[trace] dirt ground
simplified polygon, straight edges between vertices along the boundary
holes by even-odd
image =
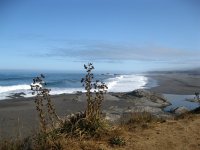
[[[88,150],[96,149],[111,150],[199,150],[200,148],[200,115],[195,114],[197,115],[191,115],[186,117],[182,119],[174,120],[167,120],[166,122],[160,123],[150,123],[147,128],[132,128],[130,125],[129,128],[128,127],[122,128],[122,133],[120,136],[124,138],[126,142],[126,146],[110,146],[107,141],[107,140],[82,141],[82,143],[80,144],[83,149]]]
[[[144,132],[128,133],[128,134],[130,138],[128,143],[131,145],[127,146],[132,149],[136,149],[161,150],[167,150],[171,149],[178,150],[199,150],[200,148],[200,116],[197,116],[189,118],[177,121],[174,120],[168,121],[164,123],[156,124],[151,128],[143,131]]]
[[[200,115],[192,115],[194,116],[190,116],[183,119],[175,120],[167,120],[166,122],[162,123],[154,123],[150,125],[151,126],[146,129],[140,129],[128,130],[124,132],[124,136],[126,140],[126,146],[122,147],[118,147],[109,148],[107,149],[112,149],[139,150],[199,150],[200,148]]]

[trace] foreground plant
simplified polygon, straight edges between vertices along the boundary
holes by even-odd
[[[68,116],[62,119],[60,119],[56,112],[49,93],[50,89],[45,88],[46,83],[44,82],[45,76],[41,74],[40,76],[33,79],[33,83],[31,85],[31,89],[36,97],[35,96],[36,109],[39,115],[40,124],[41,132],[35,136],[34,145],[39,145],[40,148],[45,149],[49,149],[49,145],[51,147],[53,142],[53,146],[59,147],[60,145],[59,143],[55,143],[59,138],[63,137],[72,137],[76,136],[82,137],[95,136],[99,136],[101,131],[105,131],[106,125],[101,116],[101,106],[104,99],[104,94],[106,93],[107,87],[103,82],[97,81],[99,80],[94,81],[94,76],[92,72],[95,67],[90,63],[87,65],[83,65],[87,73],[85,77],[86,78],[82,78],[81,82],[85,88],[86,92],[87,102],[87,106],[85,111]]]
[[[88,65],[84,65],[85,70],[86,68],[86,73],[85,78],[82,78],[81,82],[85,88],[86,92],[87,106],[85,112],[81,113],[78,113],[68,117],[69,118],[65,121],[61,130],[62,134],[64,132],[71,133],[71,135],[75,135],[76,136],[78,135],[82,137],[88,135],[92,136],[96,136],[98,135],[100,131],[104,130],[106,124],[102,118],[101,117],[101,108],[102,102],[104,99],[104,94],[106,93],[107,87],[105,83],[101,82],[98,80],[94,81],[94,76],[92,72],[94,68],[94,67],[90,62]]]
[[[109,144],[111,144],[112,146],[116,146],[114,145],[119,146],[124,146],[126,143],[124,138],[119,136],[115,136],[109,139]]]
[[[88,63],[88,65],[84,65],[84,69],[86,70],[87,74],[86,73],[85,78],[82,78],[81,83],[82,81],[84,88],[85,86],[87,101],[87,107],[85,112],[86,114],[86,118],[91,121],[94,120],[100,119],[101,109],[102,102],[104,99],[104,95],[106,92],[108,88],[105,83],[101,82],[98,80],[94,81],[94,74],[92,72],[94,69],[94,65],[93,67],[92,63]],[[95,96],[93,96],[92,91],[94,91]]]
[[[39,77],[35,77],[33,80],[33,82],[31,85],[32,94],[35,95],[36,95],[35,100],[36,106],[36,110],[38,111],[40,122],[41,131],[44,133],[48,132],[47,131],[47,124],[54,128],[55,128],[56,123],[58,122],[62,123],[62,121],[57,114],[55,110],[54,104],[53,106],[49,93],[50,91],[50,89],[45,88],[46,83],[44,80],[45,77],[42,73]],[[47,111],[47,112],[45,111],[46,109]],[[48,121],[47,119],[48,117]]]

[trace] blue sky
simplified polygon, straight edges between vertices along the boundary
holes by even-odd
[[[0,0],[0,69],[57,70],[82,70],[84,63],[93,62],[98,70],[134,72],[139,71],[181,69],[200,67],[200,1],[196,0]]]

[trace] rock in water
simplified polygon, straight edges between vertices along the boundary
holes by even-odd
[[[196,114],[200,114],[200,107],[199,107],[195,108],[196,109],[189,111],[192,113]]]
[[[23,92],[19,92],[21,93],[13,93],[9,96],[6,96],[13,99],[17,98],[21,98],[25,96],[26,94]]]

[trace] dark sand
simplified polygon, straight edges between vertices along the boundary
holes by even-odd
[[[18,99],[0,100],[0,138],[11,137],[17,137],[15,136],[23,137],[31,134],[37,131],[38,125],[38,115],[35,109],[35,104],[33,98],[16,98]],[[200,76],[181,74],[160,74],[158,75],[152,74],[147,76],[158,81],[159,86],[149,90],[160,93],[179,94],[194,94],[194,92],[200,90]],[[85,96],[78,96],[74,94],[61,94],[63,95],[52,96],[52,100],[55,105],[58,115],[61,116],[75,112],[82,111],[85,109],[86,104],[83,100]],[[106,99],[103,105],[103,109],[107,109],[112,106],[123,107],[123,108],[128,107],[132,104],[120,100],[116,97],[107,94]]]
[[[28,135],[33,132],[35,132],[38,127],[38,115],[35,109],[35,105],[34,100],[33,98],[16,98],[18,99],[6,100],[1,100],[0,103],[0,137],[11,137],[14,135],[20,136]],[[74,95],[60,95],[56,96],[52,96],[52,100],[55,105],[56,109],[56,110],[60,116],[74,112],[80,111],[84,109],[84,103],[75,101],[72,99],[76,96]]]
[[[194,95],[195,92],[200,92],[200,75],[193,75],[181,73],[172,73],[168,74],[155,74],[147,75],[147,77],[150,77],[154,79],[158,82],[158,86],[156,87],[151,88],[150,91],[166,94],[171,94],[188,95]]]
[[[32,133],[36,132],[38,128],[38,115],[35,109],[35,107],[34,98],[16,98],[18,99],[14,99],[2,100],[0,102],[0,137],[6,138],[20,136],[18,137],[23,137],[31,134]],[[85,94],[84,95],[68,94],[63,94],[61,95],[57,95],[51,96],[52,101],[55,106],[57,112],[60,117],[65,116],[74,113],[82,111],[84,111],[86,107]],[[130,106],[130,103],[123,101],[118,101],[120,100],[116,97],[110,95],[110,94],[106,94],[105,98],[106,100],[103,104],[103,109],[109,109],[109,106],[126,108]]]

